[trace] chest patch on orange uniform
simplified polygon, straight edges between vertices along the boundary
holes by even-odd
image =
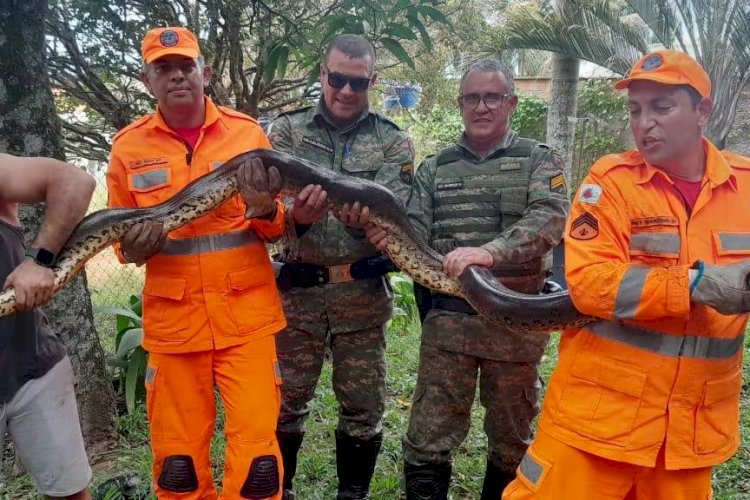
[[[597,218],[589,213],[585,212],[574,220],[571,226],[570,233],[570,237],[579,240],[589,240],[595,238],[599,233],[599,227]]]

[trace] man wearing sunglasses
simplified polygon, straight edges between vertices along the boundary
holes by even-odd
[[[289,326],[277,336],[277,348],[282,374],[282,407],[277,433],[283,456],[285,499],[293,498],[292,485],[299,449],[303,440],[304,424],[320,373],[327,346],[332,351],[333,388],[340,405],[336,442],[338,499],[366,499],[382,437],[381,423],[385,402],[385,324],[392,316],[392,300],[384,274],[390,270],[387,259],[369,243],[362,228],[367,219],[367,210],[356,203],[352,207],[344,206],[340,212],[329,214],[326,193],[319,186],[307,188],[287,204],[286,221],[288,225],[279,258],[283,263],[278,280]],[[394,124],[369,108],[368,92],[376,80],[373,49],[366,39],[353,35],[343,35],[331,41],[320,69],[322,95],[317,105],[282,115],[272,123],[268,135],[275,148],[312,161],[323,167],[357,178],[375,181],[387,187],[406,203],[411,189],[413,169],[413,151],[407,135]]]
[[[512,289],[529,294],[541,293],[551,264],[551,251],[562,237],[569,205],[562,161],[550,148],[533,140],[520,137],[508,127],[517,103],[512,72],[498,61],[485,59],[474,63],[462,77],[458,102],[466,130],[458,143],[426,159],[417,171],[408,212],[412,223],[434,249],[445,255],[444,271],[457,279],[469,265],[487,266],[500,281]],[[488,437],[488,460],[481,498],[497,500],[505,486],[515,477],[515,471],[532,437],[531,423],[538,411],[539,382],[538,365],[548,340],[548,335],[523,335],[505,330],[482,319],[465,301],[432,292],[425,309],[419,371],[408,430],[403,440],[407,500],[446,500],[452,468],[451,455],[467,435],[478,374],[481,404],[486,408],[484,427]],[[372,225],[366,231],[371,242],[381,249],[386,235],[383,229]]]

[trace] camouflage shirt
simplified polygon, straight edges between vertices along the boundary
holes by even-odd
[[[493,273],[509,287],[525,293],[538,293],[551,263],[551,251],[561,240],[569,206],[562,159],[547,146],[528,139],[520,138],[511,130],[486,157],[481,157],[462,139],[460,143],[426,159],[417,171],[409,207],[410,219],[414,226],[437,252],[445,254],[458,247],[483,247],[493,255],[495,262]],[[471,320],[461,313],[433,309],[423,325],[423,341],[446,350],[492,359],[507,361],[531,361],[540,359],[549,336],[539,335],[527,337],[503,330],[481,318]]]
[[[358,178],[374,181],[387,187],[406,204],[411,190],[413,170],[413,150],[408,135],[388,119],[370,110],[366,111],[352,124],[343,128],[336,127],[328,117],[321,100],[316,108],[312,106],[281,115],[273,122],[269,130],[269,137],[275,149],[309,160],[323,167]],[[363,231],[348,228],[342,224],[331,214],[311,226],[309,230],[298,235],[288,210],[287,229],[282,239],[283,248],[281,257],[284,262],[302,262],[328,266],[350,263],[378,252],[367,240]]]
[[[513,131],[509,131],[500,143],[484,159],[473,151],[464,138],[456,145],[426,159],[418,169],[409,206],[409,216],[417,231],[423,235],[436,250],[444,254],[460,246],[482,246],[494,256],[496,269],[516,266],[542,270],[549,269],[550,250],[561,240],[565,222],[570,207],[562,159],[547,146],[528,139],[521,138]]]

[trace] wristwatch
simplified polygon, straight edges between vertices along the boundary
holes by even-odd
[[[52,267],[56,259],[56,255],[48,250],[43,248],[38,248],[32,247],[27,250],[25,254],[28,257],[32,258],[36,264],[45,267]]]

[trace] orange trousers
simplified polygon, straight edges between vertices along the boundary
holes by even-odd
[[[654,468],[613,461],[582,451],[558,441],[547,434],[539,432],[517,470],[517,478],[507,486],[502,495],[502,500],[680,500],[708,500],[712,499],[711,478],[712,467],[681,470],[666,470],[664,466],[663,449]]]
[[[277,366],[274,336],[267,336],[240,345],[218,350],[179,354],[151,353],[146,374],[147,408],[154,462],[153,468],[155,493],[159,499],[202,500],[218,498],[212,477],[209,452],[217,409],[214,388],[218,389],[225,412],[225,431],[226,435],[225,468],[221,499],[281,499],[282,463],[275,432],[280,406],[280,377]]]

